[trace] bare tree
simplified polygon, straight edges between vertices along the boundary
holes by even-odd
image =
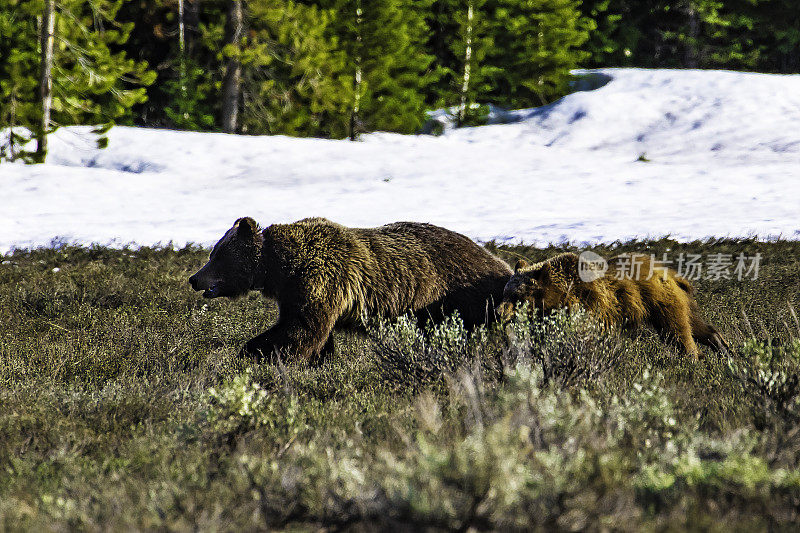
[[[467,17],[466,38],[465,45],[466,43],[464,66],[463,83],[462,83],[460,104],[457,122],[458,127],[462,126],[466,117],[468,103],[467,99],[469,88],[471,67],[472,49],[473,13],[473,2],[469,0],[468,5]]]
[[[360,121],[359,117],[360,105],[362,94],[362,23],[363,19],[362,2],[358,0],[356,4],[356,16],[355,20],[356,24],[356,44],[357,54],[355,60],[356,68],[354,76],[354,85],[353,106],[350,118],[349,137],[352,142],[356,139]]]
[[[40,67],[40,87],[39,96],[42,110],[40,123],[36,136],[37,140],[36,161],[45,162],[47,147],[47,134],[49,129],[52,100],[52,82],[53,48],[55,25],[55,0],[45,0],[45,9],[41,20],[40,37],[41,54]]]
[[[184,5],[185,40],[186,57],[193,58],[193,53],[199,30],[199,20],[202,0],[181,0]]]
[[[699,57],[699,41],[700,25],[697,8],[691,0],[685,7],[685,12],[688,19],[688,36],[685,49],[684,66],[687,68],[697,68]]]
[[[238,54],[233,54],[226,62],[222,88],[222,114],[221,118],[223,132],[234,133],[237,128],[238,111],[241,88],[241,65]],[[229,0],[228,14],[225,29],[225,43],[236,46],[238,45],[243,34],[243,10],[241,0]]]
[[[178,0],[179,28],[178,34],[179,42],[179,73],[181,97],[185,99],[186,97],[186,58],[185,35],[184,12],[184,0]]]

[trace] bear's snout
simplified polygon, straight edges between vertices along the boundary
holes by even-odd
[[[213,284],[209,282],[206,276],[202,276],[200,271],[193,275],[189,278],[189,282],[192,288],[196,291],[206,290],[211,288]]]
[[[206,298],[215,298],[221,295],[220,284],[218,280],[210,279],[207,275],[203,275],[203,268],[189,278],[189,283],[195,291],[204,291],[202,296]]]

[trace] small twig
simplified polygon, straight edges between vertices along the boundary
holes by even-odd
[[[286,396],[290,396],[293,392],[289,384],[287,374],[287,370],[280,356],[280,353],[276,347],[274,351],[276,362],[277,367],[282,380],[284,392]]]
[[[61,330],[68,333],[72,333],[72,331],[59,325],[49,321],[46,323],[53,327]]]
[[[284,454],[289,449],[296,439],[298,434],[294,434],[287,442],[278,453],[277,452],[276,458],[281,458]]]
[[[789,311],[794,320],[794,322],[797,328],[797,332],[800,337],[800,319],[798,319],[798,316],[795,311],[794,306],[790,303],[788,303],[788,305]]]
[[[747,330],[751,338],[755,338],[755,334],[751,324],[748,318],[744,309],[742,309],[742,315],[744,319]]]

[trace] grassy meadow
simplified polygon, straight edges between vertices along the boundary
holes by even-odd
[[[197,247],[122,249],[62,246],[15,252],[0,257],[0,531],[177,530],[395,530],[696,530],[737,531],[796,530],[800,525],[800,321],[800,242],[725,240],[682,244],[666,240],[618,243],[593,249],[606,257],[622,252],[762,255],[758,279],[695,281],[700,307],[733,347],[730,358],[708,352],[695,364],[645,329],[633,337],[601,329],[586,315],[560,315],[532,323],[521,317],[505,331],[481,331],[469,336],[453,321],[423,333],[408,320],[373,325],[367,334],[345,333],[336,336],[336,356],[319,367],[255,364],[237,357],[240,346],[275,320],[275,308],[254,294],[237,301],[203,299],[189,288],[187,277],[204,263],[208,252]],[[512,264],[520,256],[537,261],[571,247],[488,247]]]

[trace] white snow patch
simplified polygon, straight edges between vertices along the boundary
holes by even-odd
[[[800,77],[713,71],[606,69],[583,72],[608,76],[612,81],[596,90],[574,93],[546,107],[509,112],[520,122],[449,131],[441,137],[371,134],[357,142],[265,136],[258,137],[113,127],[108,148],[98,151],[89,127],[62,128],[53,136],[47,165],[3,164],[0,168],[3,206],[0,210],[0,252],[49,244],[53,239],[88,244],[214,243],[239,216],[250,215],[264,225],[320,215],[350,226],[374,226],[398,220],[418,220],[442,225],[477,239],[538,244],[563,241],[599,242],[668,235],[683,240],[708,237],[745,236],[800,238]],[[643,154],[649,162],[636,161]]]

